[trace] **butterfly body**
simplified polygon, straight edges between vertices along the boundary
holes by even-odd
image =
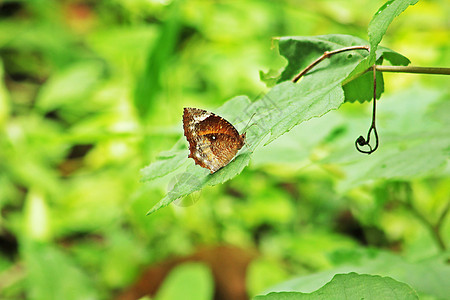
[[[184,108],[183,119],[184,134],[189,144],[190,153],[188,157],[193,158],[196,164],[208,169],[213,173],[225,166],[232,160],[245,143],[245,134],[240,134],[231,123],[219,116],[205,110],[194,108]]]

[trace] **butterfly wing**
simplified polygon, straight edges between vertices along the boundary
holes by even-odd
[[[194,159],[195,163],[205,168],[209,169],[213,173],[225,166],[231,161],[244,144],[245,134],[240,135],[233,125],[224,119],[210,112],[204,110],[193,108],[185,108],[183,116],[184,133],[189,143],[189,148],[190,152],[189,157]]]

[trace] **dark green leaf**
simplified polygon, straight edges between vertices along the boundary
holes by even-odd
[[[369,71],[364,74],[350,81],[343,86],[344,91],[345,95],[345,102],[351,102],[358,101],[361,103],[373,99],[373,90],[374,86],[373,81],[373,71]],[[377,95],[377,99],[379,99],[384,91],[384,81],[382,72],[376,72],[376,80],[377,84],[376,89]]]
[[[408,65],[410,62],[410,60],[404,56],[392,50],[385,47],[378,47],[376,54],[377,63],[380,58],[382,58],[388,61],[393,65],[404,66]]]

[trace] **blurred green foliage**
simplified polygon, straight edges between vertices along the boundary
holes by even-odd
[[[199,246],[228,244],[259,253],[247,271],[247,288],[250,297],[294,276],[314,281],[318,289],[346,264],[345,270],[381,274],[409,284],[420,296],[446,298],[445,281],[425,281],[431,268],[435,278],[448,278],[448,252],[450,225],[444,213],[448,207],[450,188],[447,141],[449,106],[448,77],[400,74],[385,75],[385,93],[379,103],[380,134],[385,152],[364,158],[353,149],[353,140],[367,128],[369,117],[367,104],[346,104],[336,111],[298,126],[252,156],[251,164],[239,176],[222,185],[205,188],[191,199],[195,206],[172,205],[148,217],[145,211],[164,197],[173,182],[164,177],[147,184],[139,183],[139,170],[154,160],[161,151],[170,149],[182,136],[182,107],[191,106],[213,110],[230,98],[243,94],[254,99],[269,90],[259,79],[259,70],[276,72],[287,63],[271,47],[271,37],[337,33],[354,35],[366,39],[368,23],[383,1],[261,1],[124,1],[11,1],[0,2],[0,244],[0,299],[111,299],[138,279],[143,270],[170,257],[191,255]],[[450,6],[446,0],[421,1],[410,8],[391,24],[381,44],[404,54],[416,66],[450,66],[449,24]],[[213,285],[210,272],[204,265],[190,264],[173,270],[157,295],[156,299],[173,299],[193,289],[203,299],[211,299]],[[386,268],[393,265],[405,266],[418,277],[409,278]],[[435,157],[421,165],[415,164],[415,156]],[[386,168],[393,171],[389,180],[384,176]],[[364,269],[360,264],[378,267]]]

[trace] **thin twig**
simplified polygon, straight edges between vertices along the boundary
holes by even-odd
[[[292,79],[292,82],[296,83],[299,79],[309,71],[315,66],[323,60],[335,54],[337,54],[343,52],[357,50],[365,50],[370,51],[369,46],[350,46],[352,47],[347,47],[331,51],[327,51],[304,69],[297,75]]]
[[[443,251],[446,251],[446,246],[444,241],[440,233],[441,225],[447,213],[450,208],[450,202],[448,203],[446,208],[443,211],[440,217],[434,226],[427,218],[414,207],[412,199],[412,194],[411,187],[405,183],[405,190],[406,194],[405,197],[405,201],[400,201],[428,230],[437,243],[438,247]]]
[[[421,74],[429,74],[446,75],[450,75],[450,68],[442,67],[429,67],[407,66],[390,66],[376,65],[375,67],[377,71],[384,72],[410,73]],[[331,57],[332,55],[348,51],[359,50],[365,50],[370,51],[369,46],[352,46],[350,47],[346,47],[339,49],[331,51],[327,51],[304,69],[297,75],[292,79],[292,82],[296,83],[299,79],[312,69],[312,68],[325,59]],[[364,72],[360,74],[361,76]],[[369,71],[370,69],[366,70]]]
[[[441,213],[441,214],[438,220],[435,225],[435,230],[440,230],[441,227],[447,215],[450,210],[450,199]]]
[[[406,66],[390,66],[376,65],[376,70],[382,72],[390,72],[407,73],[428,74],[449,75],[450,75],[450,68],[438,67],[428,67]]]
[[[437,228],[435,225],[431,224],[429,220],[412,206],[411,204],[404,202],[403,203],[408,210],[427,228],[431,235],[435,240],[436,241],[438,246],[442,251],[446,251],[446,246],[440,234],[440,228]]]

